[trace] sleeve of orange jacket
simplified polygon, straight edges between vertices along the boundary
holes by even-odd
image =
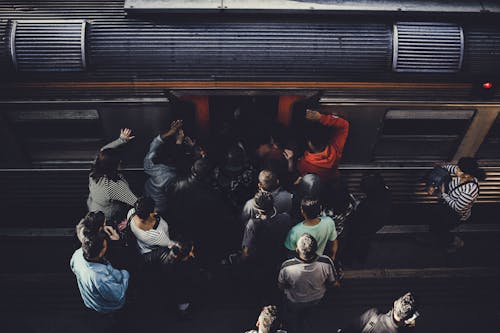
[[[336,128],[330,140],[330,145],[333,146],[338,155],[342,154],[349,130],[349,122],[343,118],[331,115],[322,114],[320,119],[320,123],[325,126]]]

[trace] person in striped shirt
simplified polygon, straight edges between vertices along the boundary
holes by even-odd
[[[471,157],[462,157],[457,164],[447,164],[443,166],[450,174],[452,180],[446,184],[442,184],[440,189],[439,196],[444,208],[441,210],[442,214],[436,223],[431,226],[431,231],[435,233],[439,242],[447,246],[448,252],[453,252],[464,246],[464,241],[457,236],[452,236],[449,231],[454,228],[460,223],[466,222],[471,217],[471,209],[479,194],[479,180],[484,180],[486,177],[484,170],[479,167],[476,159]]]

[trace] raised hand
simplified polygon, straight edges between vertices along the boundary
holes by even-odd
[[[120,238],[119,234],[117,232],[113,227],[109,226],[105,225],[107,226],[104,226],[104,230],[111,240],[119,240]]]
[[[283,155],[288,161],[293,159],[294,155],[294,151],[290,149],[284,149],[283,154]]]
[[[309,109],[306,109],[306,116],[305,116],[307,120],[319,121],[321,118],[321,114],[320,112]]]
[[[132,136],[132,130],[128,128],[122,128],[120,134],[120,139],[127,141],[129,141],[136,137],[134,136]]]
[[[174,120],[171,124],[169,130],[162,134],[161,137],[164,138],[171,136],[177,133],[179,129],[181,129],[183,125],[183,121],[181,120]]]
[[[184,140],[185,136],[185,134],[182,128],[177,131],[176,142],[176,144],[182,144]]]

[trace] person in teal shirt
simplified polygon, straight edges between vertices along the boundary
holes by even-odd
[[[329,216],[319,216],[321,211],[321,206],[318,200],[310,199],[303,199],[301,202],[301,212],[305,220],[294,226],[289,232],[284,244],[287,249],[291,251],[295,251],[298,239],[305,233],[312,235],[318,243],[317,255],[323,255],[326,247],[327,253],[334,261],[338,247],[337,234],[334,221]]]

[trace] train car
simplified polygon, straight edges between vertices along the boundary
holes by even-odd
[[[1,203],[4,208],[25,210],[25,225],[37,225],[36,216],[58,209],[61,217],[54,225],[66,225],[85,212],[89,165],[100,146],[117,135],[120,128],[131,127],[137,135],[125,159],[125,172],[139,194],[145,179],[140,165],[149,141],[177,115],[190,119],[192,131],[199,137],[211,138],[219,110],[238,107],[242,104],[274,113],[279,123],[290,124],[294,113],[313,105],[325,113],[336,112],[349,120],[351,128],[340,169],[355,193],[363,173],[376,170],[385,177],[401,213],[393,218],[400,223],[422,219],[422,215],[407,216],[407,207],[420,207],[435,200],[424,193],[420,178],[436,163],[471,155],[479,158],[488,175],[481,187],[478,209],[488,212],[500,203],[500,79],[500,5],[495,1],[344,1],[201,1],[195,2],[146,0],[106,1],[75,0],[55,1],[0,1],[0,139],[2,143],[0,154]],[[20,222],[7,219],[5,226]]]

